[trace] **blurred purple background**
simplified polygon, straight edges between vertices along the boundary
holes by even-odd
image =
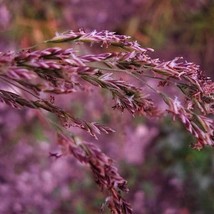
[[[135,214],[147,213],[152,214],[187,214],[191,213],[202,214],[209,214],[214,213],[214,206],[212,198],[214,197],[214,154],[211,148],[198,152],[189,148],[189,143],[193,140],[178,123],[173,123],[167,118],[160,121],[154,121],[138,117],[134,118],[126,112],[122,113],[112,110],[111,96],[102,92],[91,89],[88,93],[79,92],[65,97],[61,96],[56,98],[56,102],[73,113],[78,117],[101,122],[117,130],[115,134],[100,136],[99,141],[95,143],[107,154],[114,159],[123,177],[128,180],[130,191],[126,197],[133,206]],[[0,51],[15,50],[28,47],[52,37],[55,33],[71,29],[76,30],[80,28],[87,30],[107,30],[129,35],[138,41],[143,47],[150,47],[155,49],[154,56],[164,60],[169,60],[177,56],[182,56],[187,60],[199,64],[208,76],[214,77],[214,2],[210,0],[189,0],[185,1],[171,0],[121,0],[113,1],[87,0],[83,1],[77,0],[67,1],[63,0],[47,1],[34,0],[30,1],[23,0],[17,1],[11,0],[9,1],[0,1]],[[71,157],[54,160],[49,157],[49,152],[59,151],[56,142],[56,134],[53,127],[48,126],[40,112],[29,110],[15,110],[0,103],[0,214],[21,214],[25,213],[34,214],[40,213],[51,214],[59,214],[70,213],[74,214],[99,213],[99,209],[104,200],[104,196],[95,184],[88,168],[78,163]],[[89,141],[95,141],[87,135],[77,130],[72,130],[79,134]],[[6,87],[1,83],[1,87]]]

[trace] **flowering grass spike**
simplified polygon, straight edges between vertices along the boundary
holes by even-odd
[[[111,93],[114,104],[113,109],[121,111],[127,111],[134,115],[149,117],[163,117],[169,114],[175,120],[179,120],[190,133],[195,137],[196,141],[191,145],[199,150],[206,146],[214,146],[214,124],[213,120],[214,108],[214,84],[210,78],[206,77],[197,65],[185,61],[181,58],[176,58],[166,62],[152,58],[148,55],[153,50],[149,48],[142,48],[137,42],[133,42],[129,36],[119,35],[112,32],[104,31],[85,32],[81,30],[77,32],[71,31],[59,34],[43,43],[47,45],[54,44],[67,43],[68,48],[56,47],[35,50],[31,48],[15,52],[0,53],[0,80],[5,84],[18,88],[19,94],[0,87],[0,100],[5,103],[15,108],[21,108],[42,109],[55,115],[58,120],[58,142],[62,149],[62,154],[53,154],[57,157],[64,155],[72,155],[79,161],[89,166],[97,184],[106,194],[106,204],[113,214],[132,213],[131,205],[123,199],[122,192],[128,191],[125,180],[120,176],[111,159],[104,154],[94,143],[79,141],[69,135],[67,128],[76,127],[84,130],[97,139],[97,135],[103,132],[107,134],[114,131],[112,129],[96,122],[89,122],[80,119],[62,109],[49,100],[44,98],[44,94],[54,95],[74,93],[78,91],[83,91],[87,84],[104,89]],[[74,47],[82,43],[89,44],[91,48],[95,44],[100,46],[99,53],[83,54]],[[157,95],[165,105],[165,109],[155,101]],[[172,94],[167,91],[178,91]],[[171,88],[174,90],[165,90]]]

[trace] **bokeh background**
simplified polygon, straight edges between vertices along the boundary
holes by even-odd
[[[191,149],[189,145],[193,140],[179,123],[173,122],[168,117],[158,121],[139,117],[133,118],[127,113],[116,112],[111,109],[111,96],[103,91],[90,90],[89,94],[81,92],[64,97],[58,97],[57,101],[66,109],[81,118],[102,122],[114,128],[117,132],[108,136],[102,135],[97,142],[104,152],[114,159],[123,177],[127,178],[130,191],[126,196],[133,206],[135,214],[190,214],[214,214],[214,152],[212,148],[207,148],[199,152]],[[57,32],[62,32],[70,29],[75,30],[82,28],[86,30],[107,30],[129,35],[138,41],[142,46],[154,48],[155,51],[152,56],[165,60],[170,60],[177,56],[183,56],[186,60],[199,64],[206,74],[214,78],[214,0],[110,0],[106,1],[96,0],[55,0],[51,1],[33,0],[6,0],[0,2],[0,51],[19,50],[41,42],[52,37]],[[49,152],[59,151],[56,142],[56,134],[53,128],[49,126],[39,113],[31,110],[14,110],[0,103],[0,214],[35,214],[39,213],[50,214],[62,214],[66,213],[79,214],[90,214],[99,213],[99,209],[105,198],[94,183],[89,170],[70,157],[54,160],[49,157]],[[88,140],[95,141],[82,133],[78,133]]]

